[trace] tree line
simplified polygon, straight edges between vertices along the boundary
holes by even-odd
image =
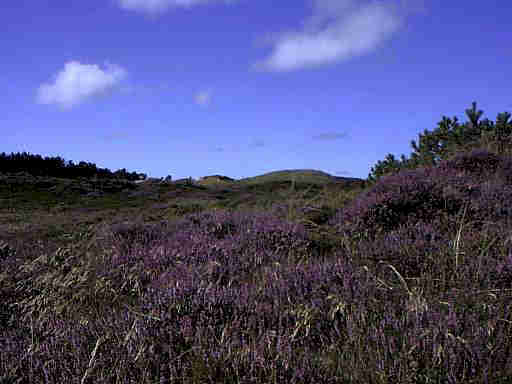
[[[83,178],[90,179],[94,178],[103,179],[125,179],[131,181],[146,179],[147,175],[143,173],[127,172],[125,168],[113,172],[107,168],[99,168],[93,163],[82,161],[75,165],[72,160],[67,162],[61,157],[42,157],[41,155],[31,154],[26,152],[20,153],[12,153],[8,156],[4,151],[0,155],[0,173],[8,175],[25,172],[33,176],[62,178],[67,179],[74,179]]]
[[[443,116],[436,129],[429,131],[425,129],[423,134],[419,134],[419,144],[412,140],[411,144],[413,151],[410,158],[402,154],[400,160],[396,159],[393,154],[388,154],[384,160],[379,162],[372,168],[367,180],[368,184],[373,184],[381,177],[385,175],[398,172],[403,169],[413,169],[421,167],[431,167],[437,165],[440,161],[449,159],[461,152],[465,152],[477,148],[484,148],[500,155],[512,155],[512,121],[508,122],[511,116],[510,112],[504,112],[497,115],[496,122],[491,121],[487,118],[479,121],[484,111],[478,110],[474,101],[471,108],[464,110],[470,121],[459,125],[457,117],[450,118]]]

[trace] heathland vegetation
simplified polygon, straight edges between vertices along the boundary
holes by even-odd
[[[463,124],[443,116],[436,129],[420,134],[410,158],[395,159],[392,153],[376,164],[366,179],[343,178],[312,170],[280,171],[238,181],[219,175],[188,182],[136,182],[147,175],[123,170],[113,172],[82,161],[77,165],[60,158],[46,158],[26,153],[0,154],[0,383],[512,383],[512,125],[509,112],[499,113],[496,122],[481,119],[475,103],[465,111],[469,121]]]

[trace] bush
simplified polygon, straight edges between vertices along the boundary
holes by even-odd
[[[415,224],[421,219],[427,223],[439,217],[449,217],[457,214],[470,198],[474,200],[484,193],[491,193],[490,187],[485,188],[480,184],[487,180],[489,184],[498,175],[504,180],[512,179],[510,160],[482,150],[475,150],[467,154],[461,154],[441,163],[438,167],[419,168],[414,170],[403,170],[395,174],[382,177],[375,185],[353,201],[346,207],[338,212],[328,223],[352,235],[363,231],[369,234],[370,238],[378,232],[384,232],[394,230],[409,223]],[[480,210],[484,209],[486,214],[490,214],[491,207],[488,203],[480,202]],[[498,187],[503,193],[504,184],[498,180]],[[489,196],[485,199],[495,201],[496,197]],[[484,211],[478,216],[483,218]]]

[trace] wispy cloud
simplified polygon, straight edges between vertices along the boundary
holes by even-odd
[[[264,141],[259,139],[257,140],[256,140],[249,145],[249,148],[253,148],[264,147],[265,145]]]
[[[207,91],[201,91],[196,94],[195,99],[196,103],[202,106],[206,106],[210,103],[211,99],[211,91],[209,90]]]
[[[244,147],[245,148],[249,149],[265,147],[266,145],[264,141],[260,139],[255,139],[257,140],[254,140],[246,146],[244,145],[236,145],[231,147],[231,149],[228,149],[224,146],[218,146],[211,150],[214,152],[227,152],[225,151],[234,152],[245,151]]]
[[[312,137],[314,141],[315,140],[322,140],[326,141],[335,140],[339,139],[344,138],[347,136],[345,133],[324,133]]]
[[[104,94],[116,86],[125,78],[127,73],[124,69],[117,65],[106,63],[106,69],[102,70],[98,65],[90,64],[82,64],[76,61],[70,61],[65,64],[64,69],[57,74],[53,83],[42,84],[37,91],[37,101],[42,104],[55,104],[59,105],[63,108],[70,108],[75,105],[80,103],[86,99]]]
[[[276,33],[270,32],[255,43],[262,45],[272,45],[272,51],[270,56],[251,65],[250,69],[257,71],[288,71],[316,67],[339,62],[370,53],[380,47],[385,41],[390,39],[403,25],[407,13],[424,12],[423,0],[395,0],[400,2],[400,7],[391,0],[385,2],[345,0],[308,0],[312,7],[312,15],[303,22],[303,31]],[[142,12],[154,16],[171,8],[189,8],[203,4],[216,3],[230,4],[239,2],[244,0],[115,0],[122,9]]]
[[[310,18],[303,23],[305,30],[298,32],[286,32],[280,35],[272,34],[262,37],[262,43],[273,45],[272,53],[269,57],[252,65],[250,69],[258,71],[288,71],[321,66],[327,64],[341,62],[350,58],[366,54],[376,49],[393,36],[401,27],[404,23],[405,13],[412,11],[417,11],[418,7],[412,7],[403,0],[401,9],[391,2],[373,2],[363,5],[355,5],[362,3],[349,0],[311,0],[313,4],[313,12]]]
[[[220,2],[228,4],[235,2],[235,0],[117,0],[118,5],[123,9],[133,11],[137,11],[148,14],[153,15],[164,12],[173,7],[176,8],[180,7],[185,8],[189,8],[193,6],[211,3],[218,3]]]

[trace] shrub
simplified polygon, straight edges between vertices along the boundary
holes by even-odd
[[[340,230],[353,235],[362,231],[367,232],[371,237],[378,232],[394,230],[404,225],[413,224],[421,220],[429,222],[438,217],[448,217],[456,215],[470,198],[475,199],[483,193],[482,182],[491,179],[498,170],[504,179],[511,179],[512,175],[509,171],[508,160],[483,150],[475,150],[468,154],[461,154],[450,160],[444,161],[437,167],[420,168],[413,170],[403,170],[395,174],[382,177],[374,186],[354,200],[344,209],[339,211],[329,222]],[[486,204],[480,203],[481,209]],[[485,212],[489,213],[489,205]]]

